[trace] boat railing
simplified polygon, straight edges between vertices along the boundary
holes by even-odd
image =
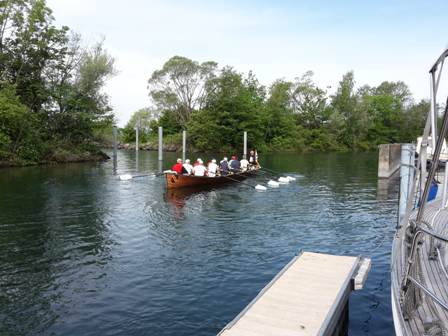
[[[402,285],[402,297],[405,297],[406,292],[409,288],[410,283],[412,283],[424,292],[430,297],[445,310],[448,311],[448,303],[444,301],[428,288],[417,279],[410,275],[412,267],[415,267],[416,264],[417,246],[420,242],[420,236],[426,234],[432,238],[443,242],[448,243],[448,237],[447,237],[427,228],[419,226],[416,231],[413,237],[410,253],[408,260],[407,259],[406,271]]]

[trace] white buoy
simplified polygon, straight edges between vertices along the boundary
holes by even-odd
[[[269,185],[267,186],[274,187],[279,187],[280,183],[279,185],[279,182],[273,180],[269,180],[267,184]]]
[[[283,184],[287,184],[291,181],[287,178],[285,177],[279,177],[278,180],[279,183]]]
[[[124,181],[132,179],[132,175],[128,174],[123,174],[125,175],[120,175],[119,178],[120,180]]]
[[[288,181],[294,181],[297,179],[294,177],[289,176],[285,177],[290,180]]]
[[[265,191],[268,189],[264,186],[259,184],[258,183],[255,187],[256,190],[261,191]]]

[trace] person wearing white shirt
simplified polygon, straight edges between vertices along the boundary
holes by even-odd
[[[193,171],[193,167],[190,163],[190,160],[188,159],[186,159],[184,165],[183,163],[183,168],[186,170],[188,175],[192,175]]]
[[[208,167],[208,176],[211,177],[215,177],[218,169],[218,165],[216,164],[216,160],[214,159],[213,158],[211,162],[209,162],[207,169]]]
[[[197,163],[193,168],[193,172],[194,176],[205,176],[207,172],[207,170],[205,166],[203,165],[203,161],[199,159],[198,158]]]
[[[242,171],[244,172],[248,170],[249,162],[244,156],[243,158],[240,162],[240,166]]]

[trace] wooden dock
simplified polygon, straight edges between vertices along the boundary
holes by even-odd
[[[303,252],[290,261],[280,272],[235,319],[226,326],[218,335],[223,336],[274,336],[325,335],[342,335],[348,320],[348,298],[351,291],[362,287],[370,267],[370,259],[363,259],[359,257],[339,256],[317,253]]]

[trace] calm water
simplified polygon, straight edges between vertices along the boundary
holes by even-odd
[[[112,163],[60,165],[0,170],[0,335],[214,335],[244,308],[263,286],[301,249],[339,254],[372,256],[373,265],[365,290],[352,294],[350,306],[350,335],[389,335],[394,333],[389,300],[389,259],[397,209],[395,185],[387,195],[378,189],[376,174],[376,153],[360,154],[278,155],[263,158],[265,166],[297,177],[297,181],[287,186],[265,192],[256,192],[245,185],[233,185],[219,189],[191,194],[166,193],[163,178],[157,177],[120,181],[115,174],[158,171],[157,153],[140,153],[137,161],[134,152],[120,152],[116,173]],[[253,184],[266,182],[266,178],[259,177],[247,181]],[[168,154],[168,159],[175,160],[174,155]]]

